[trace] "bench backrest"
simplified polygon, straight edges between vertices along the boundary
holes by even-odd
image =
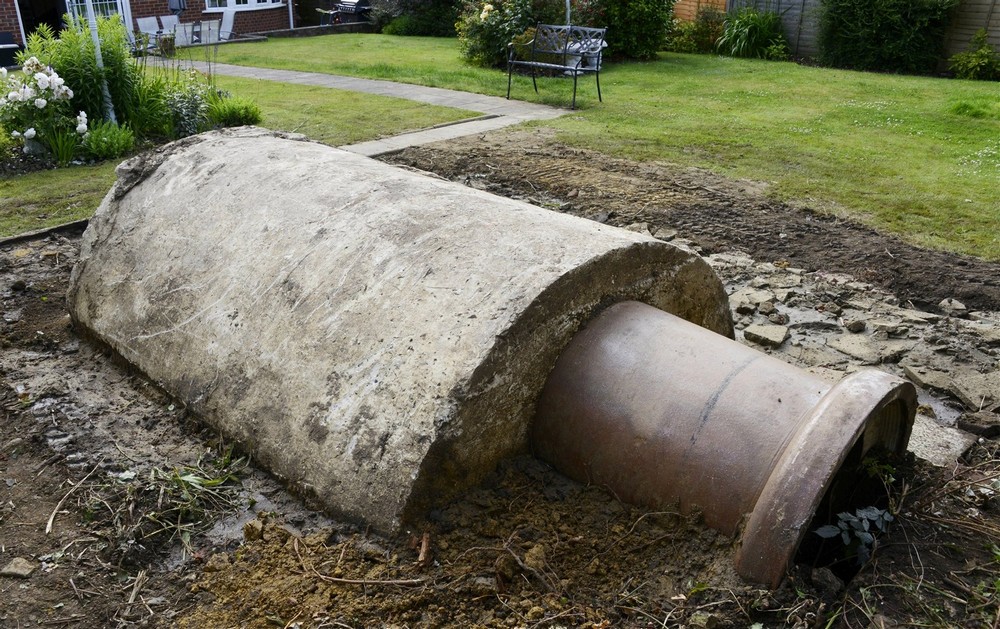
[[[600,55],[604,47],[606,28],[592,28],[568,25],[550,25],[540,23],[536,25],[535,34],[532,44],[532,56],[540,54],[575,55]]]

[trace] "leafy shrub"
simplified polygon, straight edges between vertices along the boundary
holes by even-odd
[[[674,0],[600,0],[594,4],[599,5],[604,18],[603,23],[595,23],[591,25],[607,27],[608,52],[613,56],[637,59],[653,59],[659,51],[665,49],[667,36],[671,25]]]
[[[389,22],[381,29],[384,33],[393,35],[450,37],[456,34],[455,26],[459,16],[459,0],[397,0],[394,7],[387,7],[377,12],[380,20]],[[394,16],[387,20],[389,15]]]
[[[109,121],[101,121],[92,125],[89,131],[83,138],[82,146],[85,153],[90,157],[96,160],[104,160],[118,158],[130,152],[135,147],[135,135],[128,126],[121,126]]]
[[[193,135],[205,129],[208,123],[208,108],[209,88],[197,71],[192,70],[182,75],[177,81],[168,84],[165,95],[166,104],[170,114],[172,137],[181,138]]]
[[[482,5],[467,1],[461,20],[456,24],[462,55],[475,64],[487,67],[500,67],[505,65],[507,57],[507,45],[539,21],[532,12],[531,0],[493,0]]]
[[[750,58],[787,59],[787,43],[783,33],[781,16],[773,12],[761,11],[753,7],[744,7],[728,16],[725,21],[723,33],[716,43],[719,52],[728,56]]]
[[[259,124],[263,117],[259,106],[250,98],[227,96],[215,92],[213,96],[209,98],[207,114],[209,122],[214,126],[229,127]]]
[[[508,43],[537,23],[565,24],[565,2],[560,0],[493,0],[483,3],[472,0],[466,0],[461,16],[456,26],[463,55],[469,60],[479,65],[499,67],[505,64]],[[572,0],[571,22],[576,26],[607,27],[608,53],[617,57],[649,59],[663,48],[671,21],[673,0]]]
[[[145,73],[140,75],[139,80],[136,85],[135,97],[135,110],[129,119],[129,126],[137,137],[154,139],[165,138],[172,134],[172,117],[167,101],[167,94],[169,90],[169,83],[166,77],[152,73]]]
[[[692,53],[709,53],[715,51],[716,42],[722,35],[726,17],[726,13],[710,6],[699,7],[695,21],[691,22],[675,21],[672,31],[668,38],[668,49],[675,52]]]
[[[956,78],[972,80],[1000,80],[1000,55],[993,48],[988,41],[988,32],[984,29],[980,29],[972,39],[968,50],[954,55],[949,59],[949,68],[955,74]]]
[[[933,73],[940,57],[952,10],[960,0],[822,0],[820,12],[818,45],[820,61],[833,67],[909,73]]]

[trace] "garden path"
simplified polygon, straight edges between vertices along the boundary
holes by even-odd
[[[430,104],[479,112],[482,116],[390,137],[338,147],[365,156],[374,156],[401,150],[409,147],[483,133],[532,120],[553,119],[566,113],[570,110],[492,96],[396,82],[325,74],[192,61],[191,66],[201,71],[243,78],[250,78],[352,91],[406,99]]]

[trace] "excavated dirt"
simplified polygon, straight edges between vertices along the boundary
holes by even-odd
[[[829,567],[799,564],[776,592],[740,582],[730,565],[733,541],[704,528],[697,516],[625,506],[601,488],[580,486],[527,456],[508,461],[487,482],[393,538],[378,537],[355,525],[331,520],[304,505],[159,390],[72,331],[62,297],[79,248],[79,233],[63,233],[0,245],[0,573],[26,565],[28,576],[0,576],[0,627],[669,627],[996,627],[1000,621],[1000,513],[996,405],[974,414],[986,423],[977,444],[943,468],[909,457],[879,471],[892,492],[896,520],[875,549],[875,555],[845,587],[854,559],[846,554]],[[847,315],[870,318],[865,337],[882,349],[903,342],[925,365],[957,364],[971,373],[996,373],[998,358],[995,312],[1000,304],[999,265],[921,250],[854,225],[769,201],[753,183],[730,182],[696,171],[608,159],[557,145],[542,132],[529,130],[409,150],[392,159],[474,185],[587,217],[694,242],[708,252],[728,252],[714,262],[732,295],[741,294],[739,327],[782,319],[792,330],[781,357],[827,371],[848,372],[866,361],[820,345],[818,334],[846,336]],[[918,314],[907,304],[933,306],[948,297],[966,304],[962,319]],[[970,415],[968,406],[942,388],[931,406],[956,416]],[[907,355],[894,350],[873,360],[898,373]],[[777,294],[768,307],[747,297],[759,289]],[[893,317],[906,321],[876,334],[875,321]]]
[[[682,237],[694,241],[709,253],[739,248],[757,260],[784,261],[805,269],[843,272],[891,291],[900,299],[922,307],[935,307],[942,299],[953,298],[974,309],[1000,310],[1000,264],[922,249],[848,221],[806,209],[796,209],[766,197],[766,186],[756,182],[728,180],[703,171],[660,163],[642,163],[614,159],[557,143],[552,130],[543,128],[497,133],[408,149],[387,159],[392,162],[411,166],[503,195],[523,198],[560,211],[620,226],[646,222],[654,236],[659,229],[676,230]]]

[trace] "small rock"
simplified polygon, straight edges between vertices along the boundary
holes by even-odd
[[[10,286],[11,290],[17,292],[26,290],[27,286],[26,282],[22,280],[15,280]]]
[[[255,519],[247,522],[243,527],[244,540],[249,541],[255,541],[263,538],[264,522],[259,519]]]
[[[761,303],[758,308],[759,312],[764,315],[769,315],[776,312],[776,308],[773,302],[767,301]]]
[[[719,626],[720,621],[718,616],[714,614],[706,612],[694,612],[689,618],[687,626],[700,629],[713,629]]]
[[[959,317],[965,316],[968,311],[964,304],[954,299],[949,298],[943,300],[938,304],[938,308],[948,316]]]
[[[813,570],[811,576],[812,583],[822,594],[829,595],[833,595],[838,593],[845,588],[843,581],[839,578],[827,567],[821,567]]]
[[[630,224],[625,227],[626,230],[647,235],[652,236],[652,234],[649,229],[649,224],[645,222],[639,222]]]
[[[950,390],[971,410],[975,412],[982,410],[994,410],[1000,407],[1000,370],[984,374],[973,372],[957,373],[953,374]]]
[[[824,302],[818,305],[816,309],[838,316],[842,313],[842,308],[834,302],[828,301],[829,302]]]
[[[22,318],[23,314],[23,310],[17,309],[19,310],[5,311],[2,317],[5,323],[11,324],[19,322]]]
[[[0,570],[0,577],[10,577],[26,579],[32,574],[36,567],[34,563],[26,559],[20,557],[16,557]]]
[[[538,620],[542,619],[545,615],[545,611],[542,607],[538,606],[532,606],[528,611],[526,615],[529,620]]]
[[[540,571],[544,570],[546,564],[545,559],[546,555],[544,546],[540,544],[536,544],[529,549],[525,554],[524,559],[524,564],[530,568]]]
[[[745,338],[749,341],[762,345],[772,347],[779,347],[789,336],[789,331],[787,327],[778,325],[755,324],[747,327],[743,332]]]
[[[668,242],[676,238],[678,233],[677,230],[666,228],[659,228],[654,232],[653,236],[658,239],[662,241]]]
[[[864,331],[867,326],[865,320],[853,320],[845,321],[844,327],[851,333],[859,333]]]
[[[209,558],[204,567],[204,572],[218,572],[228,568],[231,566],[229,555],[226,553],[216,553]]]
[[[775,325],[783,326],[789,323],[789,316],[783,313],[774,312],[768,315],[768,321]]]

